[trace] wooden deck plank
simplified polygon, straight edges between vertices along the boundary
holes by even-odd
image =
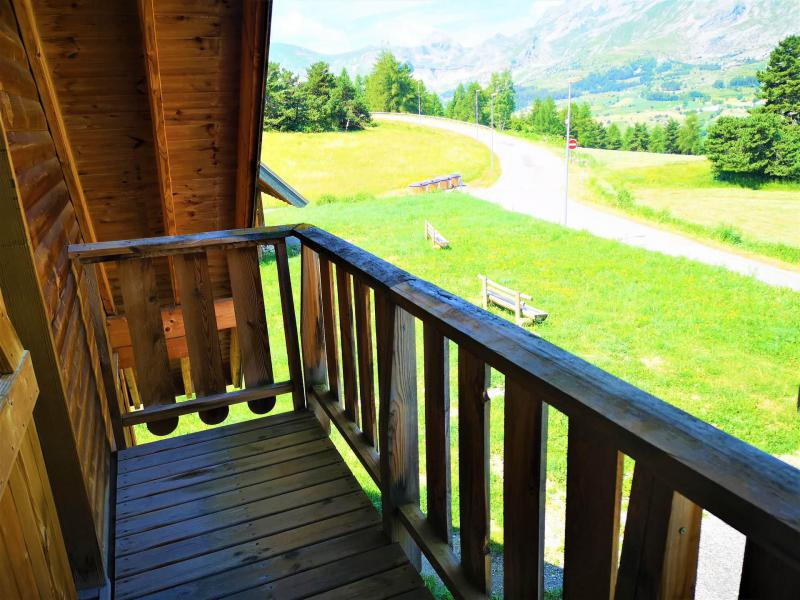
[[[144,456],[185,447],[196,443],[213,439],[219,439],[247,431],[274,426],[282,423],[310,418],[310,414],[306,412],[289,412],[269,416],[271,417],[253,419],[239,423],[227,425],[189,434],[160,440],[126,449],[118,453],[118,461],[121,467],[127,461],[139,459]]]
[[[243,460],[233,462],[226,462],[207,468],[201,468],[191,472],[182,473],[166,478],[129,487],[118,491],[118,497],[122,502],[177,489],[191,484],[219,479],[242,467]],[[276,471],[288,474],[294,472],[292,468],[293,462],[297,462],[298,456],[301,452],[308,456],[315,455],[329,450],[335,452],[329,439],[319,439],[314,441],[260,455],[254,455],[253,460],[264,460],[262,468],[272,465],[279,467]]]
[[[285,576],[332,562],[341,556],[343,547],[364,551],[386,545],[386,539],[376,520],[361,528],[347,529],[353,526],[353,515],[331,519],[296,530],[298,538],[289,538],[289,532],[263,540],[273,542],[273,547],[265,548],[263,543],[252,555],[265,557],[261,560],[214,573],[151,595],[143,596],[149,600],[168,600],[177,599],[206,600],[219,597],[221,589],[228,593],[236,593],[269,583]]]
[[[315,423],[312,417],[268,427],[264,427],[231,435],[199,442],[187,447],[143,457],[134,461],[126,461],[125,465],[120,465],[119,472],[126,475],[145,469],[175,461],[231,449],[240,446],[276,438],[281,436],[315,427]]]
[[[117,558],[167,544],[175,543],[228,527],[243,524],[251,525],[260,519],[303,508],[303,507],[361,491],[353,477],[345,477],[303,489],[268,498],[257,500],[210,514],[201,515],[167,525],[118,538],[116,548]],[[285,515],[280,515],[281,522]]]
[[[239,600],[253,599],[258,600],[277,599],[284,600],[294,600],[325,592],[408,563],[408,559],[398,544],[392,544],[365,553],[353,554],[326,565],[298,573],[238,594],[227,596]]]
[[[262,481],[252,485],[245,485],[239,480],[233,489],[191,500],[181,500],[186,497],[176,495],[174,504],[163,508],[149,511],[118,520],[116,528],[117,539],[127,536],[177,523],[185,519],[187,514],[191,514],[194,518],[216,513],[249,503],[285,494],[344,478],[350,473],[347,467],[336,462],[323,468],[317,468],[273,480]]]
[[[368,598],[372,600],[383,600],[396,597],[397,595],[416,591],[416,598],[431,598],[430,592],[420,586],[420,576],[411,565],[404,565],[392,569],[323,593],[312,596],[308,600],[349,600],[355,598]]]
[[[118,484],[115,569],[116,598],[208,598],[233,595],[264,598],[295,598],[319,595],[326,598],[368,597],[380,599],[410,594],[414,597],[431,598],[418,574],[398,544],[392,544],[380,526],[381,518],[318,423],[311,428],[250,443],[236,442],[305,423],[303,419],[288,422],[284,416],[260,418],[260,428],[239,429],[233,435],[222,426],[212,437],[207,433],[195,443],[181,444],[141,456],[150,466],[122,474],[119,479],[141,477],[150,472],[172,473],[165,477],[139,483]],[[283,447],[287,439],[297,443],[304,435],[317,438]],[[203,452],[182,460],[182,452]]]
[[[121,474],[118,479],[118,488],[122,489],[126,487],[214,466],[223,463],[265,452],[269,452],[322,438],[325,435],[316,428],[305,426],[301,429],[290,429],[275,436],[260,440],[256,438],[230,448],[223,448],[178,460],[127,473]]]
[[[178,511],[180,506],[189,502],[245,488],[251,485],[261,484],[276,485],[277,481],[303,475],[319,468],[340,462],[338,452],[326,445],[323,451],[294,460],[271,465],[268,457],[259,455],[237,462],[233,469],[224,469],[217,477],[142,497],[136,497],[118,504],[117,515],[120,523],[139,514],[167,510],[174,506]]]

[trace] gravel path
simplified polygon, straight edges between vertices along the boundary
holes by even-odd
[[[770,285],[790,288],[800,292],[800,273],[780,268],[767,263],[706,245],[698,241],[586,205],[570,199],[566,224],[571,228],[588,231],[598,236],[674,256],[680,256],[756,278]],[[492,187],[481,189],[470,189],[470,194],[502,206],[507,209],[557,223],[563,221],[564,175],[563,159],[553,155],[550,151],[525,140],[495,132],[494,149],[502,168],[502,175]],[[374,116],[379,120],[391,120],[434,127],[476,137],[476,127],[463,122],[446,119],[403,114],[380,114]],[[491,131],[484,127],[478,130],[478,140],[489,147]]]

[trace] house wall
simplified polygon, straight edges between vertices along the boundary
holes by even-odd
[[[96,375],[98,364],[92,350],[94,333],[84,320],[84,282],[73,270],[66,252],[66,245],[83,241],[57,152],[10,0],[0,0],[0,121],[7,145],[0,158],[11,163],[13,181],[4,180],[0,204],[0,235],[4,247],[0,253],[0,283],[5,291],[9,312],[25,347],[30,349],[42,393],[35,414],[40,431],[44,456],[73,566],[79,579],[95,585],[102,573],[103,544],[109,485],[110,450],[107,416],[104,412],[104,395]]]

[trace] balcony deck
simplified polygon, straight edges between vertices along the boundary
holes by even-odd
[[[431,598],[421,579],[398,544],[391,544],[383,531],[380,517],[318,422],[309,412],[297,412],[266,417],[135,447],[119,452],[116,513],[116,598],[214,598],[225,596],[264,598]]]

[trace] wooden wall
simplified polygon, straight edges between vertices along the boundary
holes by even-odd
[[[0,491],[0,598],[7,600],[38,598],[70,599],[77,596],[52,495],[35,427],[32,423],[25,435],[10,476],[5,491]]]
[[[25,347],[30,347],[42,392],[36,415],[42,434],[42,443],[56,499],[73,555],[73,566],[91,582],[103,571],[101,564],[109,479],[110,450],[103,396],[96,377],[97,363],[93,356],[93,331],[84,324],[83,283],[74,273],[66,253],[67,244],[83,241],[39,94],[10,0],[0,0],[0,120],[16,184],[0,198],[0,227],[4,242],[0,283],[5,283],[9,310]],[[35,282],[26,269],[35,269]],[[1,158],[7,161],[5,143]],[[2,181],[5,187],[14,181]]]
[[[136,0],[96,0],[77,2],[70,0],[34,0],[33,4],[45,54],[98,240],[103,241],[163,235],[165,231],[162,215],[142,46],[142,38]],[[163,261],[158,270],[160,295],[166,303],[172,296],[167,266]],[[113,266],[108,275],[116,302],[122,301]]]

